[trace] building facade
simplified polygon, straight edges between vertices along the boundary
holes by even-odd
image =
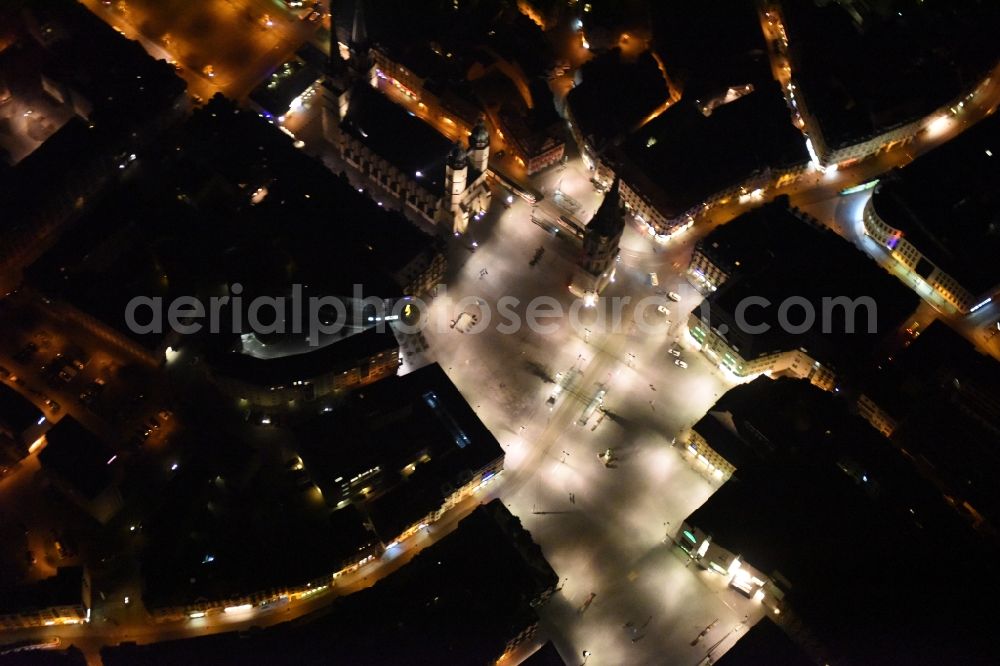
[[[373,328],[322,348],[302,354],[271,359],[263,359],[232,352],[210,366],[210,380],[225,394],[239,401],[241,405],[272,409],[286,409],[370,384],[395,374],[400,366],[399,346],[392,332],[379,333]]]
[[[574,291],[587,295],[598,295],[614,278],[619,252],[619,244],[624,228],[624,211],[620,196],[619,181],[616,180],[595,214],[584,230],[582,248],[577,272],[572,285]]]
[[[714,321],[700,311],[691,312],[688,322],[688,331],[691,337],[699,346],[701,351],[711,360],[740,379],[751,379],[762,374],[770,376],[788,376],[808,380],[813,384],[825,390],[833,390],[837,382],[837,376],[834,370],[815,359],[803,349],[776,350],[748,358],[743,356],[738,345],[729,340],[725,332],[720,332],[720,312],[716,308]],[[734,322],[724,324],[722,331],[736,330]]]
[[[459,143],[455,144],[446,161],[445,170],[445,188],[444,195],[438,205],[436,220],[440,224],[449,225],[456,235],[465,233],[471,220],[484,214],[488,210],[492,195],[487,177],[486,165],[489,153],[488,135],[485,144],[481,141],[472,145],[467,150]],[[485,132],[485,128],[480,124],[474,128],[473,137],[479,132]],[[484,167],[483,171],[478,169],[477,165]]]
[[[58,569],[55,576],[14,588],[8,598],[0,601],[0,630],[4,631],[60,625],[75,625],[87,623],[90,619],[91,589],[89,573],[82,567],[63,567]]]
[[[864,232],[883,248],[893,260],[899,263],[912,275],[917,277],[942,298],[964,314],[970,313],[976,305],[988,298],[989,294],[974,294],[960,284],[957,279],[945,272],[908,240],[902,230],[895,228],[880,216],[876,202],[876,195],[881,186],[876,186],[875,192],[866,205],[863,214]]]

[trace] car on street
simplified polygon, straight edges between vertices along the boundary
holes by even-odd
[[[671,348],[669,351],[670,354],[675,357],[680,358],[681,354],[681,350],[675,348]]]
[[[684,361],[679,358],[675,359],[675,365],[684,369],[688,368],[688,364]]]
[[[98,378],[88,384],[80,395],[80,400],[86,404],[91,404],[95,398],[103,392],[106,384],[105,380]]]
[[[653,287],[657,287],[659,284],[658,276],[656,272],[649,272],[649,279],[650,283]]]
[[[681,299],[680,295],[675,292],[669,292],[667,295],[671,300],[675,302],[679,302]]]
[[[71,364],[67,364],[58,372],[58,376],[64,383],[69,383],[78,375],[79,371]]]
[[[669,315],[670,313],[669,309],[667,309],[664,305],[660,305],[656,307],[658,311],[659,312],[665,315]]]

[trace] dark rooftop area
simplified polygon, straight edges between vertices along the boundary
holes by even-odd
[[[802,465],[816,465],[838,470],[886,509],[907,522],[926,528],[966,535],[968,531],[945,504],[939,493],[915,472],[909,462],[862,418],[852,413],[847,402],[802,380],[787,378],[772,380],[761,377],[748,384],[731,390],[719,400],[709,415],[726,421],[735,431],[744,450],[753,450],[754,456],[744,453],[743,464],[737,471],[736,476],[756,470],[767,471],[773,465],[780,469]]]
[[[94,165],[109,166],[119,152],[134,150],[150,138],[164,118],[176,113],[186,86],[168,63],[151,58],[139,43],[125,38],[75,0],[16,0],[0,5],[0,24],[7,26],[18,41],[12,49],[19,54],[17,77],[12,76],[11,90],[27,99],[47,100],[38,110],[38,125],[56,121],[55,115],[43,120],[44,106],[60,103],[41,88],[43,74],[66,100],[61,105],[64,113],[75,113],[68,90],[86,102],[78,110],[89,117],[74,116],[5,176],[0,189],[0,207],[9,212],[0,219],[0,231],[31,231],[37,228],[37,210],[48,205],[53,192],[72,192],[93,175]]]
[[[747,84],[760,85],[772,81],[765,42],[754,3],[737,0],[713,0],[699,3],[649,2],[654,35],[653,47],[663,57],[672,78],[681,89],[686,100],[717,94],[729,87]]]
[[[364,517],[351,506],[332,512],[313,485],[292,468],[293,457],[267,447],[252,447],[244,438],[209,427],[200,435],[205,445],[188,459],[159,498],[155,508],[143,523],[143,549],[139,559],[145,583],[142,600],[151,609],[193,604],[199,599],[225,599],[266,590],[303,585],[322,576],[332,574],[374,543],[374,536],[364,527]]]
[[[953,277],[975,296],[986,293],[1000,283],[1000,271],[997,267],[997,259],[1000,255],[1000,118],[992,116],[884,179],[873,194],[873,206],[886,223],[902,231],[905,238],[941,269]]]
[[[703,239],[698,242],[697,248],[714,263],[731,275],[752,274],[766,270],[777,258],[793,256],[812,243],[817,235],[817,229],[796,219],[788,210],[784,198],[774,203],[747,211],[729,222],[714,229]]]
[[[290,139],[252,112],[240,110],[218,97],[192,117],[180,135],[160,152],[139,161],[137,179],[109,193],[82,217],[28,272],[29,281],[50,296],[63,299],[151,349],[163,341],[163,335],[133,333],[124,324],[125,305],[136,295],[165,298],[218,292],[223,285],[241,282],[247,296],[284,294],[292,283],[308,284],[324,294],[351,295],[355,284],[364,285],[365,292],[388,298],[403,294],[392,275],[422,253],[435,250],[436,240],[412,226],[400,213],[386,211],[314,159],[294,148]],[[263,198],[254,204],[250,197],[258,187]]]
[[[83,567],[60,567],[54,576],[34,582],[0,590],[0,615],[30,612],[52,607],[83,605]]]
[[[864,392],[876,399],[880,406],[897,419],[904,419],[918,412],[923,401],[930,399],[937,400],[944,394],[952,394],[943,401],[954,404],[968,403],[967,409],[979,412],[978,418],[985,420],[1000,415],[1000,369],[1000,363],[976,350],[969,341],[940,321],[934,321],[905,349],[882,363],[865,376],[862,386]]]
[[[108,444],[88,430],[72,417],[66,416],[46,434],[47,444],[38,456],[43,469],[55,474],[87,499],[92,500],[110,485],[113,479],[112,470],[108,463],[115,454]]]
[[[467,473],[474,473],[504,455],[501,447],[442,369],[435,363],[403,376],[386,379],[352,393],[344,405],[297,428],[303,458],[314,479],[328,497],[338,497],[342,491],[338,479],[349,479],[376,468],[381,471],[371,479],[373,500],[367,505],[377,531],[386,542],[393,539],[404,529],[440,506],[445,495],[468,481]],[[420,461],[425,453],[430,459]],[[412,463],[413,469],[403,470]]]
[[[445,160],[453,143],[432,127],[367,85],[361,84],[356,86],[352,94],[349,110],[341,126],[378,155],[434,194],[443,194]],[[419,170],[421,176],[415,176]]]
[[[781,3],[793,61],[793,74],[810,110],[817,118],[828,144],[833,148],[857,142],[930,113],[982,77],[1000,55],[993,35],[1000,24],[1000,4],[984,1],[957,4],[948,0],[930,0],[918,3],[902,0],[866,4],[873,9],[862,9],[860,25],[841,2],[820,3],[809,0],[790,0]]]
[[[718,417],[709,412],[693,425],[692,429],[707,441],[713,450],[738,469],[751,462],[754,457],[754,451],[750,445],[740,439],[739,435],[730,430]]]
[[[0,383],[0,432],[7,426],[16,437],[37,424],[40,419],[44,417],[44,413],[30,401],[18,392],[4,383]]]
[[[755,266],[728,281],[706,299],[713,317],[729,322],[729,338],[744,358],[751,359],[772,351],[803,348],[816,359],[833,366],[840,375],[866,363],[916,308],[920,298],[847,241],[827,229],[807,225],[778,201],[759,209],[772,218],[772,226],[766,238],[775,242],[767,249],[771,259]],[[778,318],[779,304],[792,297],[803,298],[812,303],[816,319],[813,326],[801,334],[783,331]],[[756,335],[741,329],[736,321],[728,321],[742,300],[751,296],[767,298],[772,306],[747,310],[749,323],[770,325],[769,331]],[[741,216],[711,233],[702,244],[711,246],[715,235],[725,241],[729,234],[755,233],[752,225],[762,212]],[[846,298],[853,302],[874,303],[874,307],[856,307],[854,326],[849,327],[848,307],[823,307],[823,298]],[[782,230],[803,238],[804,244],[796,245],[780,238]],[[788,320],[797,325],[802,321],[801,307],[795,307]],[[803,234],[797,225],[807,229]],[[726,230],[738,224],[734,231]]]
[[[878,437],[857,416],[849,416],[839,399],[802,381],[760,379],[728,393],[714,409],[733,412],[738,424],[744,421],[766,433],[774,450],[766,465],[746,465],[687,520],[713,536],[715,540],[769,575],[776,570],[791,582],[786,599],[831,656],[847,664],[878,664],[890,659],[916,664],[981,663],[991,651],[987,619],[969,607],[965,595],[980,577],[972,567],[941,566],[941,544],[961,552],[969,562],[991,557],[991,549],[951,517],[934,490],[918,479],[903,459],[884,442],[879,448]],[[989,595],[998,587],[991,581]]]
[[[580,82],[568,95],[567,102],[582,133],[594,143],[593,147],[600,150],[609,144],[616,143],[639,126],[654,111],[669,100],[670,90],[654,55],[647,50],[634,61],[626,60],[617,47],[587,62],[577,74]],[[608,113],[609,105],[614,105],[614,113]]]
[[[1000,494],[994,481],[1000,465],[1000,364],[975,350],[968,342],[941,322],[935,322],[903,351],[882,363],[867,376],[861,385],[863,392],[901,424],[891,437],[894,442],[932,470],[937,481],[945,484],[944,490],[959,505],[966,502],[992,522],[1000,521]]]
[[[50,59],[45,68],[45,75],[51,79],[70,85],[93,105],[92,122],[110,126],[117,123],[129,125],[147,120],[169,106],[184,92],[186,85],[166,61],[153,59],[138,42],[125,38],[81,4],[72,0],[33,0],[28,4],[30,16],[38,23],[28,29],[44,36]]]
[[[766,80],[745,96],[718,107],[707,117],[698,109],[694,97],[686,93],[680,101],[632,135],[621,147],[624,158],[623,174],[630,183],[634,182],[667,215],[681,215],[716,192],[741,182],[757,173],[805,165],[809,160],[803,136],[794,125],[778,83]]]
[[[559,581],[530,536],[497,499],[465,518],[450,535],[418,554],[408,565],[371,587],[334,601],[328,613],[307,622],[287,623],[249,634],[230,633],[137,646],[133,644],[104,648],[101,655],[106,666],[141,663],[151,666],[181,663],[245,664],[251,662],[305,666],[334,662],[367,665],[392,663],[489,664],[502,654],[506,642],[538,619],[529,602]]]
[[[382,353],[389,353],[399,348],[399,344],[392,330],[387,326],[381,331],[374,326],[327,345],[311,349],[303,353],[265,359],[238,352],[233,352],[217,355],[210,361],[215,371],[227,377],[262,386],[284,386],[293,381],[307,381],[324,374],[351,369],[360,365],[369,358]]]
[[[3,661],[6,666],[86,666],[87,661],[82,651],[74,645],[70,645],[67,649],[59,650],[47,649],[43,650],[35,649],[4,656]]]
[[[713,663],[719,666],[815,666],[815,662],[769,617],[765,616],[745,633],[734,646]]]
[[[548,640],[542,647],[529,657],[525,661],[521,662],[521,666],[566,666],[565,662],[559,654],[553,643]]]
[[[320,78],[320,71],[300,58],[295,57],[280,66],[251,93],[250,98],[274,117],[282,116],[289,110],[293,100],[302,94],[314,83]]]

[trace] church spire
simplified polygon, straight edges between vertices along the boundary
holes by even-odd
[[[610,189],[587,227],[604,236],[615,236],[624,225],[620,192],[620,179],[616,176]]]
[[[355,0],[353,19],[351,33],[351,46],[359,45],[366,46],[368,41],[368,37],[365,17],[364,4],[364,0]]]

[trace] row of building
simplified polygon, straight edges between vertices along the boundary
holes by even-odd
[[[511,153],[529,175],[561,161],[564,148],[561,125],[551,103],[552,97],[543,79],[529,77],[520,66],[490,47],[471,49],[457,44],[447,47],[429,35],[412,36],[406,40],[370,41],[355,12],[349,37],[333,49],[322,85],[324,134],[337,147],[343,159],[369,179],[374,188],[398,199],[403,207],[425,221],[458,234],[465,233],[470,221],[485,213],[490,204],[489,163],[491,144]],[[460,137],[468,137],[467,147],[463,141],[452,142],[414,113],[415,109],[432,123],[442,123]],[[388,97],[400,98],[400,105]]]
[[[273,408],[311,402],[394,373],[399,364],[399,344],[391,329],[370,330],[370,322],[344,322],[341,333],[310,342],[307,297],[335,297],[348,303],[357,285],[364,297],[391,304],[408,296],[430,296],[447,268],[442,243],[412,226],[403,216],[382,208],[293,146],[289,139],[256,114],[217,98],[191,116],[159,159],[142,163],[143,174],[129,188],[112,190],[28,270],[26,285],[51,312],[82,327],[133,358],[152,366],[164,364],[168,352],[194,347],[207,356],[209,378],[227,395],[252,407]],[[247,307],[256,296],[292,300],[296,284],[309,288],[300,294],[298,313],[281,312],[283,326],[255,348],[267,347],[267,353],[254,358]],[[177,297],[196,297],[206,304],[212,299],[231,299],[218,313],[215,332],[207,319],[200,333],[182,336],[166,325],[167,306]],[[154,298],[161,308],[158,331],[130,328],[122,315],[134,297]],[[272,236],[266,245],[247,233],[251,228]],[[145,322],[154,315],[144,308],[138,318]],[[206,215],[215,220],[213,229],[205,229]]]
[[[784,39],[778,50],[786,57],[791,69],[791,97],[819,164],[845,166],[909,143],[924,132],[934,131],[933,122],[942,117],[962,117],[964,108],[989,79],[1000,52],[980,46],[989,42],[988,27],[1000,19],[995,6],[981,6],[960,15],[933,4],[898,11],[887,3],[815,3],[802,0],[787,0],[768,4],[769,15],[779,22]],[[843,57],[829,58],[831,52],[842,52]]]
[[[13,473],[26,457],[37,452],[41,470],[40,479],[67,500],[99,522],[106,523],[121,507],[121,496],[117,490],[118,470],[109,464],[114,451],[70,417],[64,417],[53,425],[40,409],[8,385],[0,382],[0,482],[9,473]],[[58,567],[55,575],[28,583],[8,584],[15,577],[7,575],[0,585],[0,631],[59,625],[80,624],[89,621],[91,607],[89,574],[84,566]],[[5,547],[15,548],[14,541]]]
[[[688,332],[704,353],[722,368],[741,378],[759,375],[788,375],[807,379],[826,390],[839,390],[837,385],[859,367],[864,367],[878,350],[907,324],[920,299],[848,242],[788,205],[787,199],[783,197],[715,229],[697,244],[687,272],[690,282],[706,295],[704,303],[689,316]]]
[[[440,367],[434,364],[400,377],[390,377],[351,392],[339,405],[314,416],[298,419],[291,427],[295,442],[287,467],[292,486],[289,492],[320,506],[319,512],[328,514],[327,525],[316,524],[305,533],[265,546],[254,536],[213,527],[214,522],[237,508],[224,508],[240,493],[228,483],[205,486],[197,475],[179,483],[179,510],[191,513],[203,500],[216,509],[185,521],[180,534],[171,501],[146,524],[152,542],[143,555],[143,569],[146,575],[145,605],[156,621],[183,620],[246,605],[263,607],[314,594],[385,553],[391,555],[416,533],[430,527],[450,509],[468,500],[475,502],[476,493],[503,471],[504,451]],[[249,572],[261,566],[260,557],[274,548],[282,551],[267,555],[268,571],[259,577]],[[185,543],[184,533],[202,534],[197,543]],[[301,552],[287,552],[301,542],[314,544]],[[239,544],[245,539],[258,544],[252,553]],[[290,508],[287,521],[297,526]],[[205,552],[212,553],[207,567]]]
[[[679,443],[693,466],[723,477],[726,482],[672,534],[676,544],[711,577],[718,576],[730,589],[758,601],[815,663],[876,663],[891,654],[913,663],[975,662],[990,652],[985,620],[969,611],[968,594],[994,594],[996,585],[983,582],[973,566],[954,566],[953,558],[941,558],[941,548],[969,562],[992,557],[994,542],[982,539],[949,506],[955,499],[927,480],[929,467],[919,463],[919,454],[901,456],[898,449],[932,439],[911,432],[890,442],[858,414],[851,402],[799,379],[762,377],[727,392]],[[964,473],[973,474],[993,463],[982,457],[974,463],[965,458]],[[929,591],[934,590],[935,604],[925,603]],[[995,434],[978,442],[997,441]]]
[[[607,188],[616,176],[621,179],[622,196],[634,218],[654,237],[664,242],[716,207],[731,204],[752,205],[772,198],[776,190],[817,174],[815,168],[845,166],[913,141],[919,134],[939,132],[938,125],[961,121],[964,114],[988,88],[1000,52],[970,47],[996,16],[995,8],[980,7],[968,16],[957,16],[938,7],[920,7],[902,19],[895,13],[841,3],[820,5],[804,0],[767,4],[759,17],[751,6],[732,7],[724,21],[695,9],[677,17],[664,7],[652,16],[653,29],[670,30],[673,41],[678,21],[686,22],[691,33],[651,51],[626,57],[627,41],[600,53],[580,69],[565,110],[577,146],[593,171],[596,185]],[[770,52],[789,67],[792,76],[785,85],[774,81],[768,59],[753,56]],[[924,33],[932,23],[952,28],[940,50],[931,52],[925,45],[931,41]],[[781,39],[769,45],[760,28],[765,16]],[[849,42],[850,59],[828,57],[830,52],[842,51]],[[616,114],[602,113],[609,99],[615,99]],[[868,67],[866,62],[880,62],[880,68]],[[729,43],[720,44],[720,30]]]
[[[1000,255],[1000,210],[995,194],[1000,184],[1000,120],[992,115],[958,137],[883,178],[876,186],[863,211],[863,231],[873,240],[919,285],[924,285],[962,314],[969,314],[988,304],[1000,291],[1000,278],[995,269],[995,257]]]
[[[254,661],[306,663],[318,657],[360,663],[415,661],[423,663],[501,663],[515,655],[518,647],[538,640],[539,620],[536,608],[553,594],[559,579],[520,522],[498,499],[477,508],[451,532],[408,562],[404,568],[390,576],[331,604],[329,610],[304,622],[282,623],[251,633],[226,632],[140,645],[129,643],[103,648],[101,658],[106,665],[142,663],[152,666],[182,661],[236,664]]]
[[[28,264],[55,238],[66,223],[108,184],[117,180],[124,169],[170,126],[189,110],[185,84],[168,63],[150,58],[140,44],[125,38],[80,4],[69,0],[55,0],[42,3],[7,3],[0,12],[0,88],[6,92],[0,100],[0,115],[9,129],[0,140],[0,205],[6,212],[0,225],[0,268],[16,271]]]

